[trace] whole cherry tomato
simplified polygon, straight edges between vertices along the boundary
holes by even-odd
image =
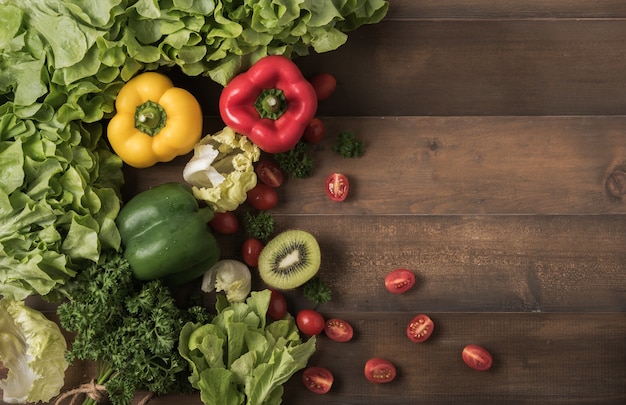
[[[226,212],[219,212],[215,213],[213,218],[209,222],[210,227],[216,232],[220,234],[228,235],[233,234],[237,232],[239,228],[239,222],[237,218],[234,213],[228,211]]]
[[[255,171],[259,179],[265,184],[275,188],[280,186],[283,182],[284,178],[284,173],[282,169],[274,161],[268,160],[264,160],[259,162],[255,168]]]
[[[262,242],[255,238],[248,238],[244,243],[242,247],[242,255],[244,262],[248,265],[252,267],[258,266],[258,262],[259,256],[264,246]]]
[[[390,382],[394,380],[396,376],[396,369],[394,365],[386,359],[380,358],[371,358],[366,362],[364,370],[365,377],[371,382],[376,383],[386,383]]]
[[[247,200],[250,205],[254,208],[263,211],[268,210],[276,206],[278,202],[278,196],[275,189],[263,183],[258,183],[257,185],[247,192]]]
[[[268,309],[267,314],[269,318],[275,320],[279,320],[284,318],[287,312],[287,303],[285,298],[281,292],[272,289],[271,292],[270,301]]]
[[[349,182],[348,178],[344,174],[338,173],[333,173],[326,177],[325,184],[325,190],[328,197],[332,200],[338,202],[344,201],[348,195],[349,187]]]
[[[303,139],[307,142],[313,144],[319,143],[324,137],[325,133],[325,128],[324,124],[322,120],[316,117],[315,117],[306,125],[303,135]]]
[[[339,342],[346,342],[351,340],[353,336],[353,329],[351,325],[347,322],[341,319],[333,318],[328,320],[327,319],[324,329],[326,335],[332,340]]]
[[[319,394],[323,394],[327,393],[330,389],[334,381],[334,377],[332,373],[325,368],[315,366],[311,366],[304,370],[303,375],[303,384],[310,390],[315,393]]]
[[[409,339],[413,342],[420,343],[426,341],[431,335],[433,331],[434,327],[434,323],[429,316],[423,314],[419,314],[412,319],[409,323],[406,330],[407,335]]]
[[[310,82],[314,89],[317,96],[318,100],[324,100],[330,97],[334,92],[336,88],[337,83],[335,77],[329,73],[319,73],[311,78]]]
[[[318,312],[314,310],[310,309],[305,309],[297,313],[296,319],[296,323],[300,331],[306,335],[311,336],[320,334],[324,330],[325,322],[323,316]]]
[[[415,283],[415,276],[413,272],[407,269],[397,269],[390,272],[385,278],[385,286],[388,291],[395,294],[399,294],[403,293],[412,288]]]
[[[489,370],[491,368],[493,361],[491,354],[484,348],[478,345],[471,344],[466,346],[465,346],[462,352],[462,358],[467,365],[474,370],[483,371]]]

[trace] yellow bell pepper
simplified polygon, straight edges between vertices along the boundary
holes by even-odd
[[[168,162],[176,157],[191,152],[201,136],[202,132],[203,119],[201,107],[193,95],[184,89],[175,87],[167,76],[154,72],[147,72],[134,77],[123,86],[116,99],[116,113],[107,126],[107,137],[115,153],[128,165],[138,168],[147,168],[159,162]]]

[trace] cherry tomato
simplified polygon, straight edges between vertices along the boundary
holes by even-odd
[[[305,128],[303,135],[303,139],[307,142],[313,144],[319,143],[324,137],[325,133],[325,127],[323,123],[319,118],[315,117],[309,122]]]
[[[312,77],[310,81],[314,89],[317,96],[318,100],[324,100],[330,97],[333,93],[335,91],[337,82],[334,76],[328,73],[321,73]]]
[[[345,200],[348,194],[349,188],[349,183],[348,178],[344,174],[338,173],[331,173],[326,179],[325,183],[325,187],[326,193],[329,198],[334,201],[340,202]]]
[[[278,202],[278,196],[274,188],[267,185],[263,183],[258,183],[257,185],[247,192],[247,200],[252,207],[259,210],[263,211],[268,210],[276,206]]]
[[[259,179],[265,184],[269,186],[274,188],[278,187],[283,183],[284,177],[284,173],[282,169],[274,161],[268,160],[263,160],[258,163],[255,169],[255,171]]]
[[[334,381],[334,377],[332,373],[328,370],[324,368],[320,367],[313,366],[305,369],[303,373],[303,382],[306,387],[313,392],[319,394],[323,394],[327,393],[330,389]]]
[[[248,265],[252,267],[258,266],[258,262],[259,256],[264,246],[262,242],[255,238],[248,238],[244,243],[242,247],[242,255],[244,262]]]
[[[485,371],[491,368],[493,360],[491,354],[485,349],[478,345],[472,344],[465,347],[462,352],[462,357],[465,363],[471,368],[475,370],[481,371]]]
[[[390,382],[395,379],[396,375],[396,369],[394,365],[386,359],[378,358],[371,358],[366,362],[364,370],[365,377],[371,382],[376,383],[386,383]]]
[[[320,334],[324,330],[325,322],[323,316],[318,312],[314,310],[309,309],[305,309],[297,313],[296,319],[296,323],[300,331],[306,335],[311,336]]]
[[[419,314],[412,319],[409,323],[406,330],[407,335],[409,339],[413,342],[420,343],[426,341],[431,335],[433,331],[434,327],[434,323],[428,316],[423,314]]]
[[[412,288],[415,283],[415,276],[413,272],[407,269],[397,269],[390,272],[385,278],[385,287],[390,293],[399,294],[403,293]]]
[[[210,227],[216,232],[221,234],[228,235],[233,234],[237,232],[239,228],[239,222],[236,216],[232,212],[226,211],[228,212],[217,212],[214,216],[209,222]]]
[[[332,340],[339,342],[346,342],[352,339],[353,335],[353,329],[351,325],[347,322],[341,319],[333,318],[326,321],[324,329],[326,335]]]
[[[271,290],[271,294],[270,301],[267,313],[268,317],[274,320],[279,320],[284,318],[287,312],[287,305],[286,300],[282,293],[276,290]]]

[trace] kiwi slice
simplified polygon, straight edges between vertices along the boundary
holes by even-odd
[[[262,280],[271,287],[284,290],[296,288],[302,285],[315,276],[319,269],[321,261],[321,254],[318,242],[313,235],[305,231],[299,230],[288,230],[279,234],[267,243],[259,255],[258,268]]]

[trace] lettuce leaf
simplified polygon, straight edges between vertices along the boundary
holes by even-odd
[[[0,367],[6,372],[6,378],[0,380],[0,388],[3,394],[2,400],[7,403],[24,403],[47,402],[59,393],[64,383],[64,374],[69,365],[64,355],[68,345],[57,324],[47,318],[41,313],[26,306],[23,301],[15,301],[0,297]]]
[[[284,384],[299,370],[303,369],[315,350],[315,337],[309,338],[306,342],[302,342],[293,318],[267,323],[266,316],[271,293],[267,290],[252,293],[245,302],[230,303],[222,296],[218,296],[216,317],[207,325],[187,323],[181,332],[179,340],[179,352],[188,361],[191,372],[190,381],[193,387],[200,390],[201,399],[206,404],[222,403],[236,405],[245,404],[250,405],[273,404],[281,403]]]

